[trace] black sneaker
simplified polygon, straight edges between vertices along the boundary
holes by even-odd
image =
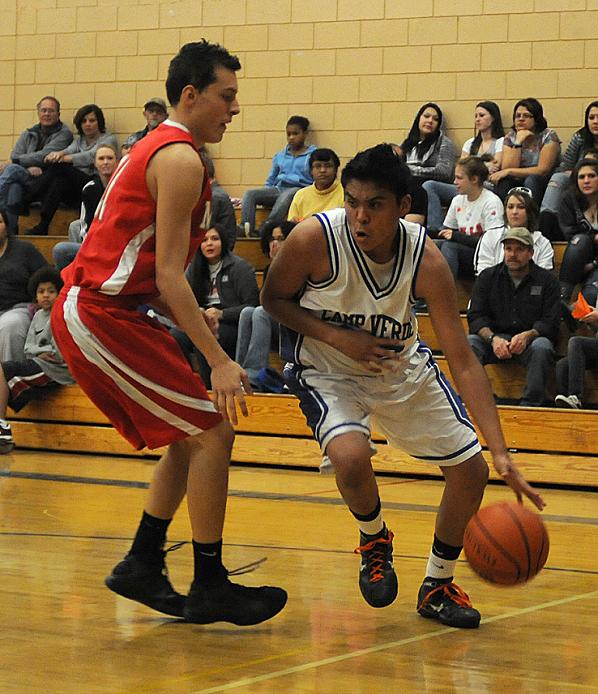
[[[169,580],[163,556],[161,564],[152,565],[141,562],[136,556],[129,554],[120,562],[116,565],[109,576],[105,579],[105,583],[108,588],[121,596],[141,603],[153,609],[171,616],[182,617],[186,600],[184,596],[176,592]],[[163,552],[164,557],[167,552]]]
[[[5,454],[10,452],[14,447],[14,440],[13,440],[11,428],[9,424],[4,425],[0,424],[0,454]]]
[[[361,546],[355,549],[355,553],[361,554],[361,561],[359,577],[359,586],[362,594],[367,603],[373,607],[380,608],[391,604],[395,599],[398,593],[398,581],[393,566],[392,559],[393,549],[392,542],[394,534],[386,529],[386,535],[372,540],[360,532]]]
[[[241,626],[246,626],[260,623],[271,618],[281,611],[287,602],[287,594],[285,590],[277,587],[264,586],[256,588],[239,585],[231,582],[227,577],[223,583],[215,586],[207,586],[192,582],[183,612],[185,620],[192,623],[205,624],[223,621],[228,622]]]
[[[419,589],[417,610],[420,615],[426,618],[437,619],[443,624],[454,627],[463,628],[478,628],[480,621],[480,613],[472,606],[468,596],[462,589],[452,582],[441,583],[427,578]]]

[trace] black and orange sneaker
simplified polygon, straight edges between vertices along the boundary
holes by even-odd
[[[420,615],[426,618],[435,619],[448,626],[459,628],[478,628],[481,618],[480,614],[472,605],[468,595],[458,586],[451,581],[445,582],[427,578],[419,588],[417,610]]]
[[[385,528],[383,535],[372,539],[360,532],[360,539],[361,545],[353,551],[361,556],[361,562],[359,576],[359,586],[362,594],[367,603],[373,607],[380,608],[391,604],[395,599],[398,593],[398,581],[393,566],[392,560],[393,548],[392,541],[394,536],[392,532]]]

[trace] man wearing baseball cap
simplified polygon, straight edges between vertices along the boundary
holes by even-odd
[[[558,278],[550,272],[533,263],[534,242],[532,233],[524,227],[506,228],[502,241],[504,248],[504,259],[502,263],[486,269],[476,278],[467,315],[469,327],[468,339],[474,352],[482,364],[496,363],[511,360],[525,365],[527,370],[526,383],[520,405],[525,406],[542,406],[545,401],[545,388],[549,372],[554,362],[554,345],[558,335],[560,315],[560,295]]]
[[[147,124],[145,128],[130,135],[124,143],[121,148],[123,155],[127,153],[135,143],[141,139],[160,124],[167,119],[168,115],[167,103],[160,97],[153,97],[144,104],[143,114],[146,120]]]

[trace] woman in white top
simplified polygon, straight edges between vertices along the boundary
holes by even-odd
[[[471,155],[480,157],[486,164],[490,174],[495,173],[501,167],[504,130],[499,106],[490,100],[477,103],[474,114],[474,122],[476,135],[465,142],[462,149],[461,159]],[[431,236],[435,236],[442,227],[444,217],[443,206],[449,205],[451,201],[457,193],[457,189],[454,184],[430,180],[422,184],[428,196],[428,214],[426,226]]]
[[[488,169],[480,157],[468,156],[457,163],[455,174],[455,186],[458,194],[454,197],[444,220],[443,228],[438,234],[436,243],[445,258],[454,277],[463,276],[474,277],[474,253],[480,239],[487,232],[502,228],[503,206],[499,198],[492,192],[484,188],[484,184],[489,174]]]
[[[504,218],[504,227],[492,230],[483,236],[478,245],[475,254],[474,263],[476,276],[484,270],[501,263],[504,257],[504,247],[502,243],[502,238],[504,231],[507,227],[524,227],[530,230],[534,239],[534,247],[533,262],[544,269],[552,270],[554,266],[554,251],[549,240],[538,231],[539,212],[532,195],[532,191],[523,187],[517,187],[508,191],[505,205]]]

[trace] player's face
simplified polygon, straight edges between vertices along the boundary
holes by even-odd
[[[588,113],[587,124],[588,128],[594,137],[598,139],[598,107],[592,107]]]
[[[39,122],[42,127],[52,127],[58,123],[60,115],[56,102],[51,99],[45,99],[40,102],[38,109]]]
[[[513,195],[508,198],[506,206],[506,215],[508,226],[513,228],[516,227],[527,227],[527,212],[524,203],[516,196]]]
[[[356,243],[366,255],[376,262],[385,262],[391,259],[395,251],[395,243],[400,217],[408,212],[410,204],[409,196],[405,196],[399,203],[393,193],[371,182],[355,180],[350,180],[347,184],[345,190],[345,208],[350,231]]]
[[[36,301],[40,308],[47,310],[51,308],[58,295],[57,289],[53,282],[43,282],[38,285],[36,292]]]
[[[476,131],[480,132],[484,132],[488,130],[492,127],[493,119],[491,115],[487,110],[482,107],[476,107],[474,114],[474,120]]]
[[[438,112],[433,107],[427,107],[420,116],[418,125],[421,137],[424,137],[433,133],[438,129],[440,121]]]
[[[215,68],[216,81],[200,92],[193,88],[194,92],[191,107],[189,127],[200,143],[212,143],[219,142],[222,138],[227,126],[240,111],[237,99],[238,84],[235,72],[223,67]]]
[[[333,161],[329,160],[330,161],[314,161],[311,167],[311,173],[314,180],[315,187],[319,190],[324,190],[330,187],[335,181],[337,173],[337,169]]]
[[[214,229],[208,230],[201,243],[201,252],[207,260],[209,264],[217,263],[220,259],[222,254],[222,242],[219,233]]]
[[[577,180],[578,186],[581,192],[584,196],[595,196],[598,192],[598,175],[595,169],[590,166],[582,166],[578,173]]]
[[[530,260],[532,259],[533,251],[530,247],[515,240],[511,239],[504,242],[504,261],[512,275],[518,275],[525,274],[528,269]]]
[[[95,161],[95,167],[102,176],[110,177],[114,171],[117,165],[117,160],[116,155],[112,149],[108,147],[99,147],[96,152]]]

